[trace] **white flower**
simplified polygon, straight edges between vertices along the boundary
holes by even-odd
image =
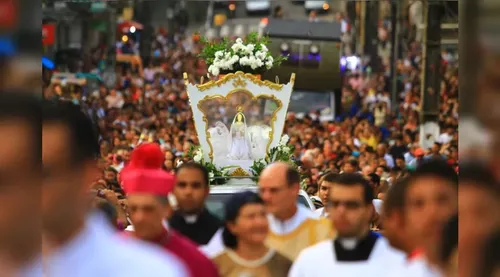
[[[195,156],[193,158],[194,162],[199,163],[201,162],[203,157],[203,153],[201,149],[198,149],[196,152]]]
[[[266,166],[267,165],[264,159],[260,159],[262,160],[258,160],[260,161],[258,162],[264,166]]]
[[[266,45],[262,44],[260,44],[261,51],[266,52],[268,52],[268,47],[267,49]]]
[[[241,38],[237,38],[236,40],[236,44],[243,44],[243,40]]]
[[[273,57],[271,56],[267,56],[266,61],[269,62],[273,63],[274,61]]]
[[[265,65],[267,69],[271,69],[273,67],[273,63],[269,61],[268,60],[265,64]]]
[[[290,148],[287,146],[283,146],[282,148],[283,152],[288,153],[290,153]]]
[[[285,146],[288,142],[289,140],[289,136],[285,134],[286,135],[283,135],[279,143],[279,145]]]
[[[180,167],[183,163],[183,161],[182,160],[178,160],[176,164],[176,167]]]
[[[218,51],[215,53],[215,57],[218,58],[222,58],[224,55],[224,51]]]
[[[212,181],[213,180],[215,176],[213,172],[209,172],[209,177]]]
[[[255,45],[253,44],[248,44],[247,46],[246,44],[245,51],[247,54],[253,53],[254,49],[255,49]]]
[[[266,58],[267,54],[261,51],[257,51],[255,54],[255,57],[261,60],[264,60]]]
[[[208,72],[213,76],[218,76],[220,73],[220,68],[214,64],[212,65],[208,68]]]

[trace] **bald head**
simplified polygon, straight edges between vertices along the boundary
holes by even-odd
[[[277,162],[271,164],[264,169],[260,176],[261,181],[263,179],[284,180],[289,186],[296,185],[300,185],[300,176],[297,170],[290,165],[286,163],[282,162]]]
[[[284,220],[290,218],[295,213],[296,209],[297,196],[300,190],[300,174],[291,165],[282,162],[278,162],[270,165],[264,169],[259,177],[259,193],[265,204],[267,212],[272,214],[275,216]]]

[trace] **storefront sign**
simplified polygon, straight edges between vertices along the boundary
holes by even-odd
[[[55,41],[55,24],[43,24],[42,29],[42,44],[45,45],[53,45]]]

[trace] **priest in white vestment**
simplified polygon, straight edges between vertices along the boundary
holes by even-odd
[[[329,197],[327,206],[329,217],[333,222],[337,231],[337,237],[333,240],[326,240],[303,250],[295,261],[288,277],[310,277],[323,276],[327,273],[332,276],[352,277],[365,276],[375,276],[386,277],[393,269],[401,267],[404,260],[404,254],[391,247],[386,239],[370,230],[370,222],[374,212],[373,201],[373,191],[368,182],[363,176],[357,173],[344,173],[337,178],[335,183],[330,188]]]
[[[275,249],[283,255],[293,261],[302,250],[321,241],[333,238],[334,234],[334,230],[332,225],[327,218],[318,219],[314,212],[297,203],[297,196],[300,189],[300,175],[296,170],[285,163],[276,163],[267,167],[262,173],[259,179],[259,192],[261,197],[265,203],[268,214],[269,226],[270,231],[266,243],[268,247]],[[220,229],[208,244],[200,249],[209,257],[213,257],[222,252],[224,248],[222,240],[222,232]]]

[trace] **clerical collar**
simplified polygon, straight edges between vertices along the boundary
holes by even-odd
[[[377,240],[379,237],[379,235],[375,233],[370,231],[367,236],[361,239],[353,238],[338,238],[333,241],[335,254],[337,261],[364,261],[368,260]]]
[[[183,217],[186,223],[189,224],[194,224],[196,223],[198,219],[198,215],[184,215]]]

